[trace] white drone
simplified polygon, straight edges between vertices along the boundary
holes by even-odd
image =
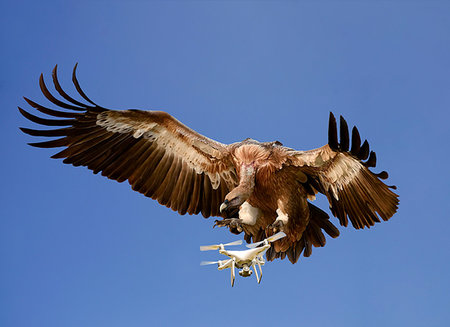
[[[271,247],[270,243],[280,239],[286,236],[285,232],[280,232],[276,234],[265,239],[265,240],[247,245],[248,250],[226,251],[224,246],[238,245],[242,244],[242,240],[240,240],[224,244],[211,245],[205,246],[200,246],[200,251],[214,250],[218,249],[220,254],[227,255],[230,259],[226,260],[212,261],[204,261],[200,263],[203,265],[218,264],[218,270],[221,270],[229,268],[231,269],[231,285],[234,286],[235,276],[235,268],[243,269],[239,271],[239,275],[243,277],[248,277],[252,275],[252,270],[250,270],[250,265],[253,269],[258,283],[260,283],[262,276],[262,270],[261,266],[265,264],[265,261],[263,257],[267,250]],[[258,265],[260,272],[259,276],[256,267],[256,263]]]

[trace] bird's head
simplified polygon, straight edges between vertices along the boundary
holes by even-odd
[[[221,204],[220,208],[220,212],[226,212],[228,217],[229,216],[233,215],[236,210],[238,210],[241,205],[250,197],[252,190],[244,187],[240,187],[238,186],[225,196],[224,202]]]
[[[245,201],[247,199],[241,195],[238,195],[234,196],[226,197],[224,201],[221,205],[220,208],[220,212],[229,212],[239,208]]]
[[[224,201],[219,208],[221,213],[225,212],[227,217],[235,217],[235,213],[238,211],[240,206],[250,197],[253,192],[255,185],[255,179],[256,169],[253,161],[249,164],[245,164],[245,163],[240,166],[239,173],[240,180],[239,185],[229,192],[225,197]]]

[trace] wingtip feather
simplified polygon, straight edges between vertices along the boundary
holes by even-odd
[[[349,134],[347,122],[345,120],[341,114],[340,119],[340,150],[343,152],[347,152],[349,149]]]
[[[335,117],[331,111],[330,112],[329,119],[328,138],[328,143],[331,149],[335,151],[337,151],[339,147],[337,132],[337,126]]]
[[[360,150],[361,142],[360,135],[358,130],[356,126],[354,126],[352,130],[352,142],[351,149],[350,151],[352,155],[357,156]]]
[[[375,167],[376,165],[376,153],[373,151],[371,151],[369,157],[369,159],[363,164],[367,167]]]

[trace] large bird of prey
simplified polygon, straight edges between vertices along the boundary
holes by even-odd
[[[49,109],[25,98],[28,104],[42,113],[59,119],[41,118],[31,114],[19,107],[20,113],[32,122],[55,128],[42,130],[20,128],[24,132],[32,136],[53,137],[57,139],[29,144],[36,147],[46,148],[65,147],[51,158],[64,158],[63,162],[77,166],[86,166],[94,172],[121,182],[127,180],[133,189],[182,214],[201,214],[206,218],[212,216],[224,218],[215,222],[216,226],[226,226],[234,233],[244,232],[246,242],[259,241],[280,230],[285,232],[287,237],[277,241],[266,255],[268,260],[287,257],[294,264],[302,253],[306,257],[311,256],[312,246],[323,247],[326,241],[323,232],[334,238],[339,235],[339,231],[329,220],[329,215],[309,202],[319,192],[327,197],[331,211],[342,226],[347,226],[349,220],[354,228],[359,229],[372,226],[381,219],[386,221],[394,215],[398,206],[398,196],[380,179],[386,179],[388,175],[385,171],[378,174],[371,172],[368,167],[375,167],[376,157],[365,140],[362,146],[358,130],[354,126],[350,137],[346,121],[340,116],[339,139],[335,117],[330,112],[328,138],[328,144],[314,150],[298,151],[285,147],[279,142],[260,142],[250,139],[227,145],[218,142],[201,135],[183,124],[167,113],[159,111],[126,110],[122,111],[110,110],[96,104],[87,97],[80,87],[76,77],[76,64],[72,78],[75,88],[86,103],[76,100],[63,91],[58,81],[56,65],[52,74],[54,87],[64,101],[56,98],[49,92],[41,74],[39,82],[42,93],[51,102],[64,110]]]

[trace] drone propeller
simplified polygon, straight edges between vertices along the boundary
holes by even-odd
[[[242,240],[238,240],[236,241],[224,244],[209,245],[205,246],[200,246],[200,251],[202,251],[215,250],[220,249],[225,246],[237,245],[241,245],[242,244]]]
[[[202,266],[207,265],[217,264],[221,262],[219,261],[203,261],[199,264]]]
[[[271,236],[262,241],[246,245],[249,248],[254,248],[262,244],[267,241],[269,242],[273,242],[282,238],[286,236],[286,235],[283,231],[279,232],[278,233]]]

